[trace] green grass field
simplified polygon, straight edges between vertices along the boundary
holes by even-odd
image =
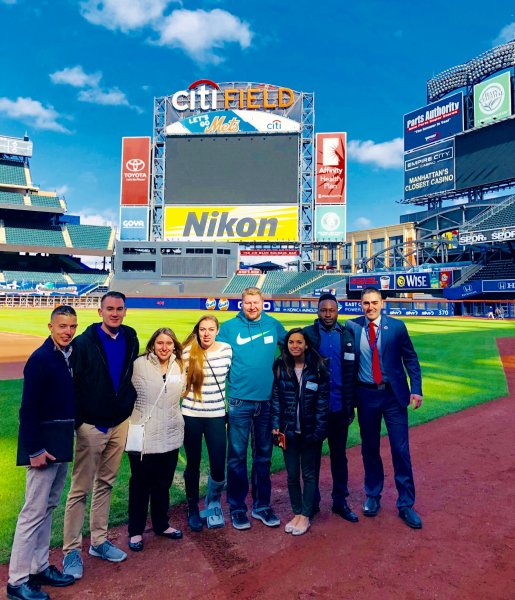
[[[410,424],[416,425],[507,394],[506,382],[495,342],[496,337],[510,337],[514,335],[513,324],[507,321],[451,319],[413,319],[405,320],[421,362],[423,372],[424,402],[422,408],[415,412],[410,411]],[[0,382],[0,409],[2,413],[0,430],[0,563],[8,560],[17,515],[23,502],[25,469],[15,467],[18,412],[21,394],[22,380]],[[181,340],[186,337],[201,314],[197,311],[153,310],[129,310],[125,323],[137,329],[142,348],[157,327],[167,326],[172,328]],[[0,331],[46,336],[50,310],[0,309]],[[129,466],[125,456],[114,491],[110,525],[126,522]],[[185,462],[181,454],[171,497],[174,503],[184,500],[182,473]],[[288,315],[277,315],[287,328],[306,325],[312,322],[313,315]],[[52,543],[57,546],[61,543],[64,495],[61,504],[55,513]],[[89,324],[98,320],[97,310],[80,310],[78,334]],[[359,433],[355,422],[350,428],[349,446],[359,443]],[[273,465],[273,471],[283,468],[282,456],[275,450]],[[222,321],[232,317],[235,313],[220,313],[215,314]],[[204,460],[203,467],[207,473],[207,464]]]

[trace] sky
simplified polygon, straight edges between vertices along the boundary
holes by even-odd
[[[399,204],[403,194],[402,150],[403,115],[426,104],[426,80],[446,69],[465,62],[497,45],[515,38],[515,3],[502,0],[490,5],[466,0],[399,1],[287,0],[280,2],[269,0],[0,0],[1,51],[0,104],[0,135],[21,137],[27,132],[35,146],[30,168],[34,184],[65,196],[69,213],[81,215],[83,224],[117,224],[120,189],[121,139],[125,136],[152,136],[154,99],[186,88],[195,80],[262,82],[315,93],[315,131],[320,132],[346,131],[348,136],[347,231],[395,224],[411,207]]]

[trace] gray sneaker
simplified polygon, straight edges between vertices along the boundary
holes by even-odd
[[[77,550],[73,550],[64,556],[63,563],[63,573],[72,576],[76,579],[80,579],[83,575],[83,563],[80,552]]]
[[[261,520],[263,523],[269,527],[276,527],[280,525],[280,519],[275,514],[270,507],[259,509],[253,509],[251,514],[253,518]]]
[[[106,540],[105,542],[97,546],[90,546],[89,550],[89,554],[93,556],[97,557],[113,562],[121,562],[127,558],[127,554],[123,551],[115,546],[110,541]]]

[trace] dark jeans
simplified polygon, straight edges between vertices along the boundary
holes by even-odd
[[[169,501],[169,491],[172,484],[177,464],[179,449],[168,452],[157,454],[144,454],[142,461],[140,453],[128,453],[131,470],[131,476],[129,482],[129,521],[128,526],[129,536],[142,535],[146,524],[149,501],[151,514],[152,525],[154,532],[161,533],[169,527],[168,517]]]
[[[199,488],[200,468],[202,449],[202,437],[204,436],[209,457],[210,473],[212,479],[217,482],[225,481],[226,443],[226,428],[225,417],[200,417],[184,416],[185,429],[184,434],[184,447],[187,461],[187,465],[184,474],[187,502],[198,503],[199,499]]]
[[[312,512],[315,495],[317,488],[317,467],[319,466],[322,446],[322,442],[307,442],[300,433],[293,436],[288,436],[286,448],[283,452],[285,464],[287,471],[287,478],[288,490],[292,509],[294,514],[310,517]],[[303,489],[301,489],[300,476],[302,471]]]
[[[270,401],[249,401],[230,399],[228,403],[229,424],[228,431],[227,495],[231,512],[246,511],[246,499],[249,487],[247,464],[247,455],[249,436],[251,437],[252,453],[252,471],[251,475],[252,487],[253,509],[260,509],[270,507],[271,487],[270,470],[272,451],[272,443]]]
[[[347,411],[341,410],[329,413],[328,418],[328,442],[330,454],[330,462],[333,485],[332,490],[332,495],[333,505],[340,505],[344,503],[349,495],[348,486],[348,463],[346,453],[349,423]],[[316,488],[314,502],[317,507],[320,502],[319,480],[320,464],[320,458],[319,456],[316,473]]]
[[[367,496],[379,498],[383,489],[384,477],[383,465],[380,454],[380,435],[382,418],[384,418],[390,442],[395,482],[398,493],[397,508],[412,507],[415,501],[415,490],[409,448],[407,407],[401,406],[390,389],[382,390],[375,390],[358,386],[357,390],[358,406],[358,417],[362,442],[362,452],[365,474],[365,491]]]

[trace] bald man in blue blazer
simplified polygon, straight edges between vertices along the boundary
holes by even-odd
[[[347,321],[347,327],[354,333],[357,367],[357,379],[356,395],[358,418],[362,442],[362,454],[364,466],[366,499],[363,505],[363,515],[371,517],[376,516],[380,508],[380,501],[384,480],[383,466],[380,454],[380,439],[381,423],[384,418],[390,442],[396,487],[398,492],[397,506],[400,518],[410,527],[417,529],[422,528],[422,521],[414,509],[415,491],[409,448],[407,407],[411,404],[415,410],[422,405],[422,381],[419,361],[405,325],[402,321],[381,314],[383,303],[381,292],[375,288],[366,288],[362,293],[361,302],[364,316]]]

